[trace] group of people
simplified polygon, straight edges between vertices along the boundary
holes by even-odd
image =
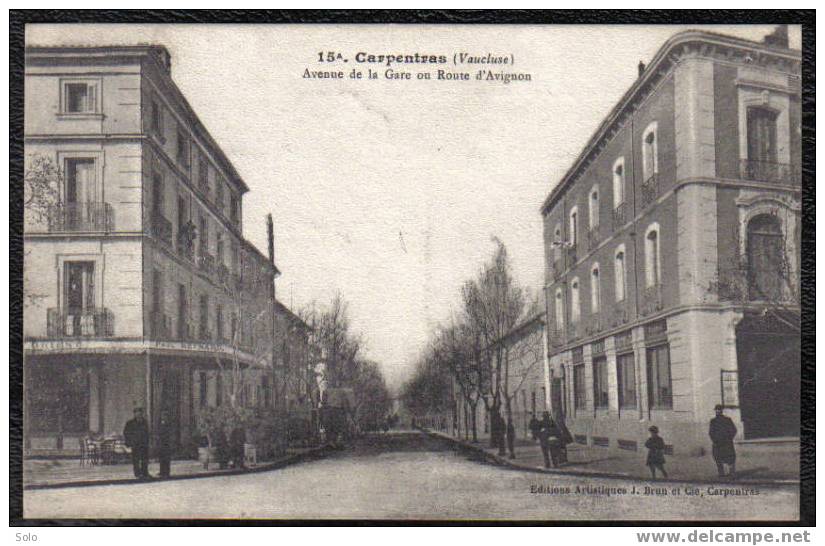
[[[562,464],[567,462],[567,445],[573,442],[573,438],[562,419],[557,423],[551,418],[549,412],[544,411],[541,420],[536,419],[535,415],[533,415],[528,425],[533,439],[539,441],[543,456],[545,468],[554,468]]]
[[[126,423],[123,433],[125,444],[131,451],[134,475],[139,479],[152,479],[148,469],[149,459],[150,437],[149,426],[142,407],[134,408],[134,417]],[[220,468],[227,468],[230,462],[237,468],[244,468],[244,454],[245,432],[241,427],[233,429],[228,439],[221,433],[215,440],[216,453]],[[157,435],[157,451],[160,469],[159,478],[168,478],[171,474],[171,462],[174,446],[174,438],[175,432],[171,417],[167,411],[162,410]]]
[[[712,444],[712,455],[717,467],[718,477],[735,477],[736,456],[734,444],[734,439],[737,433],[737,428],[731,419],[723,414],[724,407],[720,405],[715,405],[715,417],[710,421],[709,434]],[[664,467],[665,461],[665,442],[659,434],[659,429],[654,425],[649,428],[650,436],[644,445],[648,451],[646,463],[650,470],[653,479],[656,479],[656,470],[660,471],[663,477],[667,479],[668,475]]]

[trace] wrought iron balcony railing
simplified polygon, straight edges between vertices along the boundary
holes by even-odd
[[[151,223],[153,235],[165,244],[171,247],[173,239],[173,231],[171,222],[161,214],[156,212],[152,216]]]
[[[627,203],[621,203],[615,207],[612,212],[613,230],[616,231],[626,224],[628,220],[627,215]]]
[[[178,235],[176,241],[176,248],[179,255],[190,261],[194,261],[194,245],[193,238],[188,230],[184,229],[178,230]]]
[[[740,160],[740,178],[744,180],[758,181],[789,186],[801,186],[801,170],[799,165],[747,159]]]
[[[568,266],[571,266],[577,263],[577,246],[574,244],[566,248],[567,257],[568,261]]]
[[[212,333],[209,329],[207,325],[203,323],[200,323],[198,329],[198,340],[203,341],[212,341],[213,339]]]
[[[641,188],[642,206],[645,207],[654,202],[657,198],[659,194],[659,185],[658,174],[654,174],[643,182]]]
[[[610,311],[609,316],[609,322],[611,327],[617,327],[628,322],[628,315],[626,301],[616,302]]]
[[[565,342],[564,331],[559,328],[555,328],[548,330],[548,334],[549,342],[552,347],[558,347],[563,346]]]
[[[553,263],[552,268],[553,280],[558,281],[561,279],[564,268],[562,259],[556,259]]]
[[[640,306],[640,312],[644,315],[649,315],[661,310],[663,308],[662,291],[662,285],[659,283],[644,288],[641,295]]]
[[[231,281],[231,277],[230,272],[227,266],[223,262],[218,262],[215,268],[216,275],[218,282],[222,285],[230,285]]]
[[[604,330],[604,323],[600,314],[598,313],[593,313],[588,319],[585,328],[587,335],[595,335]]]
[[[201,270],[208,274],[214,274],[215,268],[215,257],[212,255],[202,251],[199,255],[197,260],[198,266]]]
[[[191,324],[187,319],[178,319],[176,335],[177,333],[177,339],[181,341],[189,341],[194,339],[193,328]]]
[[[99,202],[95,203],[66,203],[49,207],[47,215],[48,232],[108,232],[114,229],[112,208],[108,203]]]
[[[113,335],[113,316],[107,308],[49,308],[47,312],[47,335],[51,338],[109,337]]]

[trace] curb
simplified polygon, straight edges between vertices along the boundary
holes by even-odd
[[[24,485],[22,490],[36,490],[117,485],[136,485],[208,478],[249,474],[276,470],[296,464],[320,458],[335,449],[330,446],[326,445],[298,454],[292,455],[278,461],[264,464],[252,468],[219,470],[194,474],[185,474],[175,475],[162,479],[139,480],[134,478],[121,478],[53,483]]]
[[[517,463],[510,459],[487,451],[482,447],[450,436],[439,432],[418,428],[419,431],[431,437],[449,441],[461,448],[472,451],[482,455],[486,461],[515,470],[544,474],[597,478],[651,481],[630,474],[615,472],[577,470],[571,469],[548,469]],[[757,486],[771,486],[800,485],[800,481],[780,479],[776,480],[749,480],[745,479],[739,480],[730,480],[699,478],[695,479],[673,478],[655,481],[657,482],[699,484],[715,484]]]

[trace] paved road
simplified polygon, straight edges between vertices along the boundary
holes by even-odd
[[[798,488],[790,486],[759,488],[755,496],[713,496],[707,485],[697,486],[696,495],[689,495],[684,485],[546,475],[505,469],[474,460],[465,454],[453,452],[451,446],[416,433],[376,436],[327,458],[265,473],[143,484],[26,491],[23,499],[26,518],[291,518],[494,519],[545,520],[564,519],[643,519],[666,520],[699,519],[796,519],[798,515]],[[645,494],[645,486],[661,487],[661,494]],[[625,495],[603,488],[624,488]],[[545,493],[530,492],[544,486]]]

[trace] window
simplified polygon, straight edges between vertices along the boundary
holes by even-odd
[[[654,121],[646,129],[644,133],[642,146],[643,164],[643,176],[645,182],[658,173],[658,150],[657,125]]]
[[[569,217],[569,241],[570,245],[574,247],[577,245],[577,240],[578,212],[577,207],[573,207],[570,212]]]
[[[607,367],[607,360],[605,356],[593,358],[593,372],[594,408],[607,408],[609,404],[609,394]]]
[[[199,372],[199,407],[206,407],[208,400],[208,376],[206,372]]]
[[[224,202],[224,186],[223,181],[219,179],[216,183],[216,204],[219,210],[223,211],[225,203]]]
[[[620,245],[616,251],[614,259],[614,277],[615,285],[614,289],[615,293],[615,301],[618,302],[624,301],[626,294],[626,274],[625,253],[625,249],[624,245]]]
[[[237,342],[236,336],[237,334],[237,315],[233,312],[230,318],[230,342],[234,344]]]
[[[153,172],[152,197],[151,204],[153,216],[163,216],[164,208],[164,187],[162,175],[158,172]]]
[[[554,305],[555,303],[555,315],[556,325],[559,330],[563,330],[564,321],[563,298],[562,291],[559,287],[556,291]]]
[[[208,327],[209,319],[208,321],[209,311],[209,300],[208,295],[200,295],[199,304],[199,336],[201,340],[206,340],[209,336]]]
[[[188,299],[186,286],[183,284],[179,284],[178,289],[178,338],[184,340],[189,339],[189,318]]]
[[[216,325],[216,334],[218,340],[223,340],[223,335],[224,331],[223,324],[223,306],[219,304],[216,307],[216,319],[215,317]]]
[[[160,270],[154,268],[152,278],[152,311],[157,313],[162,311],[163,303],[163,298],[162,275]]]
[[[69,158],[65,160],[65,200],[67,204],[84,203],[91,203],[95,201],[96,188],[95,177],[95,160],[92,158]]]
[[[587,405],[586,402],[585,373],[585,368],[584,364],[580,364],[573,367],[573,375],[574,407],[576,409],[585,409]]]
[[[777,112],[769,108],[757,107],[748,107],[747,112],[747,150],[749,162],[773,164],[777,163]]]
[[[577,277],[571,281],[571,315],[570,319],[572,323],[578,323],[580,316],[580,305],[579,282]]]
[[[153,99],[151,103],[150,125],[150,129],[153,134],[162,138],[163,132],[163,114],[162,109],[158,102]]]
[[[600,306],[601,290],[599,268],[598,262],[592,266],[591,272],[591,312],[595,314],[599,312]]]
[[[221,406],[223,402],[223,380],[222,375],[220,371],[216,372],[216,406]]]
[[[230,218],[233,223],[237,223],[239,216],[239,203],[237,197],[231,194],[230,201]]]
[[[637,403],[636,394],[635,359],[632,352],[617,355],[617,372],[619,403],[619,407],[625,409],[630,409],[635,408]]]
[[[74,262],[65,262],[64,273],[64,291],[63,306],[68,315],[80,315],[95,307],[95,265],[93,261],[78,261]]]
[[[760,214],[749,221],[747,227],[747,254],[749,298],[759,300],[772,300],[781,299],[783,290],[783,275],[788,274],[787,260],[784,254],[784,241],[779,218],[771,214]]]
[[[661,283],[660,268],[659,237],[658,225],[655,224],[648,228],[645,238],[645,250],[646,286],[649,287],[657,286]]]
[[[200,255],[202,256],[208,254],[208,222],[206,218],[202,215],[200,215],[199,220],[200,227],[199,240],[199,247]]]
[[[98,113],[97,100],[97,83],[89,82],[64,82],[63,87],[63,113],[76,114]]]
[[[591,189],[589,200],[589,226],[591,230],[599,226],[599,192],[597,186]]]
[[[613,165],[613,196],[614,208],[615,208],[624,203],[625,185],[624,158],[620,157]]]
[[[647,348],[646,352],[647,362],[649,403],[651,408],[666,409],[672,409],[673,399],[671,381],[671,372],[669,354],[669,344],[664,344],[657,346]]]
[[[198,161],[198,184],[202,190],[208,192],[209,187],[208,182],[208,163],[205,157],[201,156]]]
[[[179,164],[185,168],[188,168],[190,163],[190,152],[189,141],[185,133],[179,130],[177,134],[177,141],[176,158]]]

